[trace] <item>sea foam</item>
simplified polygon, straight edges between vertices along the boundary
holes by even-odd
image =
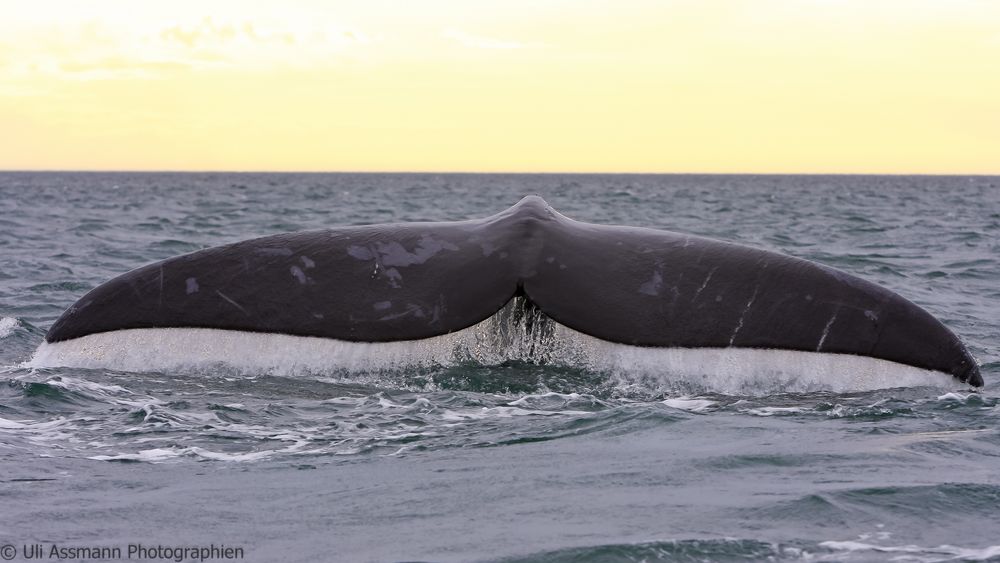
[[[15,318],[9,317],[0,317],[0,339],[10,336],[19,325],[19,321]]]

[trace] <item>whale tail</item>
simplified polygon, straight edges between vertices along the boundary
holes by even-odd
[[[531,195],[509,209],[482,220],[361,226],[270,236],[191,253],[138,268],[95,288],[64,313],[45,337],[52,343],[102,332],[138,328],[192,327],[319,337],[358,342],[384,342],[430,338],[467,328],[497,313],[516,297],[525,298],[521,313],[528,319],[543,316],[593,337],[622,344],[659,347],[776,349],[866,356],[952,374],[961,381],[980,387],[983,383],[978,366],[959,339],[928,312],[887,289],[826,266],[759,249],[660,230],[581,223],[562,216],[537,197]]]

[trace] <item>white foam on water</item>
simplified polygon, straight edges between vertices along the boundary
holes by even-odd
[[[509,402],[508,405],[513,406],[521,406],[534,407],[538,403],[542,403],[550,401],[560,402],[564,404],[581,399],[584,396],[577,393],[560,393],[551,391],[549,392],[532,394],[528,394]]]
[[[9,317],[0,317],[0,339],[10,336],[19,325],[19,321],[15,318]]]
[[[945,394],[938,397],[937,398],[938,401],[947,402],[955,402],[964,403],[971,397],[975,395],[971,393],[965,394],[954,392],[950,392]]]
[[[800,414],[812,410],[812,409],[805,407],[763,407],[757,408],[742,410],[740,412],[757,416],[783,416]]]
[[[29,420],[21,421],[0,418],[0,447],[19,447],[4,439],[4,435],[15,436],[23,439],[29,444],[43,448],[47,448],[54,443],[58,443],[72,438],[72,422],[62,417],[58,417],[51,420],[38,422]]]
[[[142,450],[133,454],[103,455],[91,456],[90,459],[101,461],[133,461],[152,462],[163,461],[181,456],[182,451],[163,448],[152,448],[154,449]]]
[[[294,444],[285,448],[243,452],[218,452],[195,446],[145,449],[134,453],[121,453],[114,455],[101,455],[89,456],[88,459],[100,461],[123,461],[157,463],[169,461],[184,457],[193,457],[206,460],[238,462],[256,461],[284,453],[311,453],[300,449],[305,445],[305,441],[299,440]]]
[[[694,412],[701,412],[716,404],[716,402],[710,400],[684,397],[679,397],[663,400],[662,404],[672,408]]]
[[[516,407],[499,406],[490,408],[484,407],[478,410],[445,410],[441,415],[441,419],[445,421],[461,421],[476,420],[498,418],[510,418],[520,416],[587,416],[594,413],[584,411],[562,410],[558,411],[536,410],[529,410]]]
[[[960,561],[984,561],[1000,556],[1000,545],[989,546],[980,549],[946,545],[942,545],[935,547],[923,547],[914,545],[894,546],[887,546],[871,544],[857,541],[826,541],[819,543],[820,547],[861,555],[865,552],[871,552],[887,554],[900,554],[893,560],[922,561],[932,562],[962,560]]]
[[[323,338],[199,328],[130,329],[95,334],[56,343],[43,343],[22,367],[35,368],[51,367],[102,368],[136,372],[163,371],[196,372],[234,371],[247,375],[318,376],[383,373],[418,368],[439,368],[463,364],[496,365],[513,360],[549,365],[577,367],[611,375],[620,386],[639,386],[651,389],[676,387],[729,394],[830,391],[839,392],[922,386],[969,389],[950,375],[874,358],[843,354],[766,349],[728,348],[663,348],[630,346],[597,339],[559,324],[536,312],[526,312],[514,305],[472,327],[441,336],[419,340],[378,343],[352,342]]]
[[[21,429],[27,427],[26,423],[0,418],[0,430],[5,429]]]
[[[39,432],[44,432],[64,426],[68,422],[64,418],[58,417],[52,420],[40,422],[32,421],[18,421],[0,418],[0,430],[27,430]]]
[[[525,395],[517,399],[508,402],[506,406],[521,407],[535,411],[547,411],[563,413],[573,413],[582,412],[573,408],[602,408],[608,404],[591,395],[575,393],[562,393],[549,391],[545,392]]]

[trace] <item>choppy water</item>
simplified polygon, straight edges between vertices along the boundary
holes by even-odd
[[[1000,560],[1000,177],[791,177],[737,176],[98,174],[0,173],[0,404],[0,543],[93,546],[223,544],[244,547],[247,560],[624,561],[722,560],[899,561]],[[884,285],[925,307],[961,336],[982,364],[985,389],[935,385],[848,392],[791,382],[757,381],[753,388],[692,384],[669,376],[629,378],[627,362],[613,374],[580,366],[539,366],[537,353],[499,364],[476,356],[454,365],[388,369],[358,368],[302,373],[293,357],[262,370],[229,366],[147,373],[106,370],[25,367],[52,321],[89,288],[138,265],[200,248],[280,232],[373,222],[464,219],[492,214],[533,192],[570,217],[586,221],[658,227],[747,243],[830,264]]]

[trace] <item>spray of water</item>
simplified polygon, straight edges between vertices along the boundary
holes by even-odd
[[[384,343],[359,343],[320,338],[193,328],[134,329],[95,334],[68,341],[42,344],[24,367],[54,367],[105,368],[127,371],[225,372],[252,375],[298,375],[355,377],[466,365],[496,366],[511,362],[576,368],[602,373],[622,387],[637,386],[652,390],[664,386],[730,394],[827,391],[839,392],[918,386],[960,387],[950,375],[878,359],[851,355],[779,350],[732,348],[659,348],[630,346],[596,339],[555,322],[523,298],[516,298],[498,313],[467,329],[427,339]]]

